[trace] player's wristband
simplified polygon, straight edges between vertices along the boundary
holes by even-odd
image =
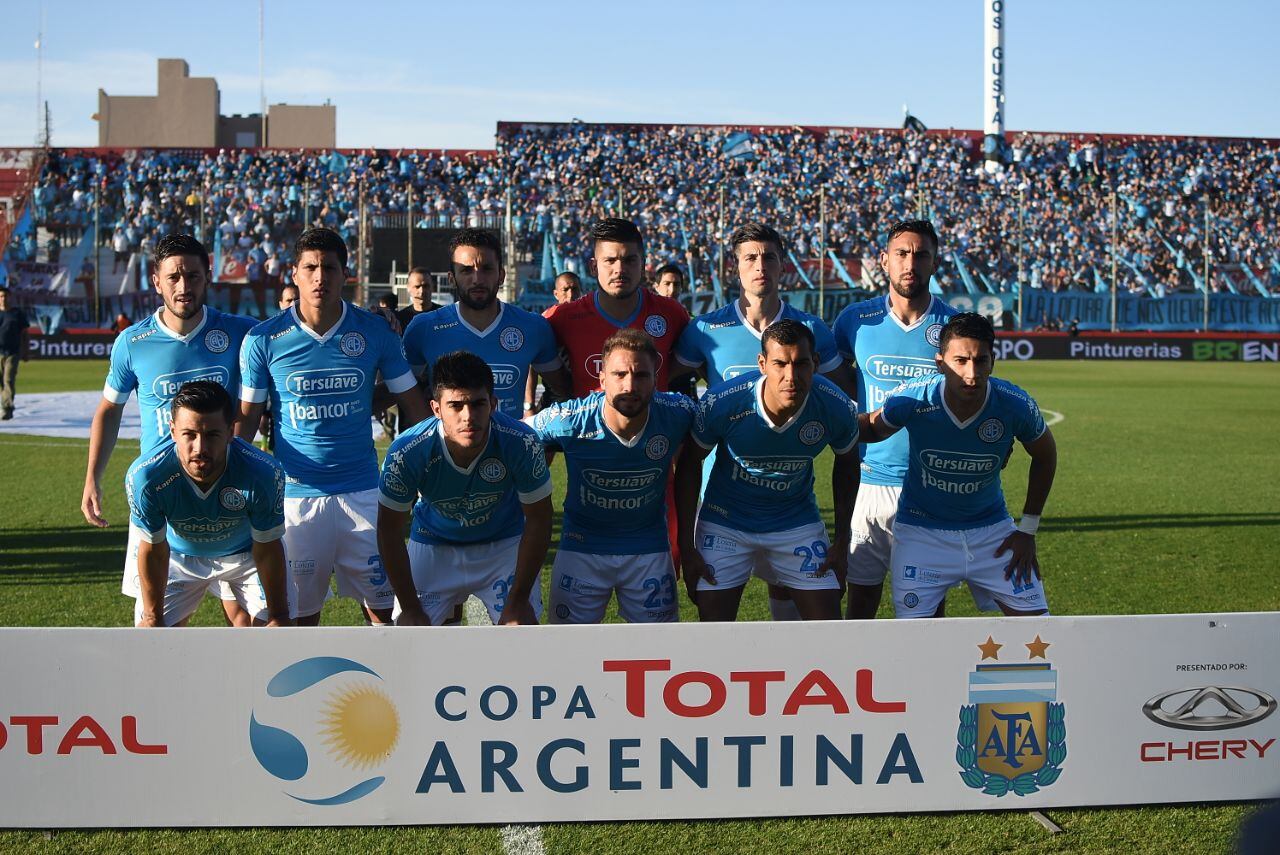
[[[532,410],[532,404],[526,401],[523,405],[523,409],[526,413]]]
[[[1016,526],[1017,530],[1023,533],[1034,536],[1039,528],[1041,516],[1033,514],[1026,514],[1024,513]]]

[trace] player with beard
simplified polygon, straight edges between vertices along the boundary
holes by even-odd
[[[235,395],[239,384],[238,356],[241,342],[256,322],[249,318],[222,313],[204,304],[210,279],[210,256],[201,243],[189,235],[171,234],[159,240],[154,253],[151,281],[164,303],[155,313],[119,334],[113,344],[103,396],[93,417],[81,511],[89,524],[105,528],[109,523],[103,515],[101,481],[118,438],[124,406],[131,394],[137,392],[141,424],[140,457],[149,459],[170,436],[171,401],[185,382],[211,379]],[[140,594],[137,555],[142,533],[130,524],[121,592],[136,599]],[[232,600],[223,602],[230,623],[247,625],[249,618]]]
[[[677,579],[666,522],[665,486],[675,457],[697,470],[699,462],[682,451],[695,414],[695,403],[683,394],[654,392],[657,357],[651,338],[640,330],[620,329],[602,344],[601,391],[542,410],[531,424],[548,449],[564,452],[568,474],[562,536],[553,569],[551,588],[551,623],[600,623],[611,595],[616,592],[620,615],[629,622],[668,622],[678,620]]]
[[[137,561],[141,592],[135,608],[136,627],[184,626],[206,593],[235,601],[257,625],[288,626],[291,615],[282,536],[284,528],[284,471],[272,457],[233,437],[235,406],[230,393],[214,381],[184,383],[172,403],[171,439],[153,455],[137,459],[125,478],[132,523],[142,533]]]
[[[898,222],[889,230],[886,246],[878,261],[890,281],[888,294],[851,305],[839,314],[833,329],[843,359],[853,363],[856,375],[856,397],[861,413],[878,409],[887,397],[901,382],[936,373],[937,346],[943,325],[957,312],[928,290],[938,262],[938,236],[927,219]],[[906,435],[898,435],[880,443],[860,445],[862,478],[853,515],[846,618],[874,619],[890,562],[893,526],[907,465],[908,445]]]
[[[495,236],[483,230],[467,228],[454,235],[449,246],[451,264],[448,276],[458,302],[414,318],[404,333],[405,356],[416,373],[422,375],[428,389],[433,384],[425,369],[443,354],[463,350],[480,355],[492,368],[500,412],[517,419],[522,418],[528,374],[533,370],[541,373],[545,384],[557,394],[567,397],[570,381],[557,350],[555,338],[546,318],[498,300],[498,290],[505,279],[501,245]]]

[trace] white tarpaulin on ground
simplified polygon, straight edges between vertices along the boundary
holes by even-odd
[[[1280,715],[1273,715],[1280,690],[1280,614],[1213,615],[592,627],[263,630],[1,629],[0,825],[21,827],[411,824],[765,816],[1017,808],[1255,799],[1280,790]]]

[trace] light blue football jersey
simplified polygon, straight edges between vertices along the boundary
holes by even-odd
[[[403,355],[400,340],[384,319],[344,302],[341,318],[323,337],[301,322],[294,307],[254,327],[246,337],[241,352],[242,400],[257,403],[270,399],[276,434],[275,453],[287,474],[286,488],[288,497],[314,497],[374,489],[378,483],[377,457],[371,431],[373,387],[379,371],[393,394],[412,390],[416,381]]]
[[[839,315],[834,326],[834,336],[842,357],[853,362],[856,368],[858,402],[861,411],[869,413],[881,407],[890,393],[906,380],[936,374],[935,356],[942,327],[957,311],[935,296],[925,314],[910,326],[905,325],[891,312],[888,295],[849,305]],[[905,435],[896,434],[884,442],[860,445],[862,482],[875,485],[901,486],[907,471],[908,441]]]
[[[744,321],[738,301],[693,319],[682,333],[675,349],[677,361],[690,368],[705,367],[708,386],[714,386],[751,371],[758,371],[757,357],[761,351],[761,333]],[[798,321],[810,329],[815,336],[817,368],[818,373],[827,373],[838,367],[841,360],[831,331],[821,319],[791,307],[784,299],[780,312],[769,324],[786,319]]]
[[[518,419],[522,416],[527,379],[531,365],[537,372],[548,372],[560,367],[561,361],[554,335],[546,318],[510,304],[500,303],[499,313],[487,330],[479,331],[460,316],[456,303],[415,317],[404,332],[404,347],[407,360],[417,375],[428,371],[441,355],[459,350],[468,351],[481,357],[488,363],[494,373],[494,390],[502,412]]]
[[[692,436],[704,449],[716,449],[716,458],[700,512],[700,519],[748,532],[784,531],[820,521],[814,490],[813,460],[828,444],[837,455],[851,451],[858,439],[857,406],[834,383],[815,375],[810,393],[798,412],[782,426],[775,426],[765,414],[761,398],[764,380],[758,370],[712,388],[701,400]]]
[[[909,466],[899,501],[898,521],[928,528],[957,530],[984,527],[1009,517],[1000,481],[1001,469],[1015,439],[1026,444],[1035,440],[1047,429],[1036,402],[1019,387],[994,377],[989,379],[987,399],[979,412],[962,424],[951,413],[943,400],[944,376],[936,375],[907,382],[890,394],[883,407],[883,417],[889,425],[902,428],[909,438]]]
[[[533,426],[546,447],[564,452],[568,475],[560,549],[572,552],[618,555],[666,552],[670,549],[665,496],[671,465],[693,424],[697,405],[683,394],[655,392],[644,429],[627,443],[612,432],[604,421],[604,392],[595,392],[585,397],[553,405],[534,416]]]
[[[222,557],[249,551],[253,541],[268,542],[280,538],[284,531],[284,471],[274,459],[238,437],[228,444],[226,469],[215,484],[204,492],[183,471],[172,440],[148,457],[141,457],[130,466],[125,480],[131,523],[142,532],[142,537],[152,544],[167,540],[172,551],[191,556]]]
[[[494,412],[485,449],[466,469],[460,468],[449,455],[438,417],[428,418],[400,434],[389,448],[380,477],[380,503],[401,512],[413,508],[412,540],[427,544],[444,543],[455,544],[486,543],[520,535],[525,525],[521,504],[532,504],[550,495],[552,487],[543,448],[532,428],[501,413]]]
[[[206,305],[201,323],[190,333],[181,337],[160,321],[161,309],[119,334],[112,346],[109,369],[103,391],[104,397],[115,404],[124,404],[132,392],[137,391],[141,424],[141,456],[148,457],[170,438],[171,400],[184,383],[200,380],[213,380],[226,388],[233,397],[237,394],[240,380],[238,358],[242,342],[249,330],[257,323],[254,319],[220,312]]]

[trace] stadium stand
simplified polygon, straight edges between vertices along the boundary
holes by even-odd
[[[510,207],[520,260],[535,261],[550,235],[556,258],[587,255],[586,228],[599,217],[623,212],[645,229],[651,264],[678,260],[704,288],[717,279],[724,230],[750,218],[774,223],[793,242],[794,286],[805,286],[821,257],[832,283],[865,273],[862,284],[874,286],[874,264],[884,223],[919,215],[937,222],[948,249],[936,280],[939,290],[982,293],[1012,290],[1020,280],[1035,288],[1109,290],[1113,266],[1120,288],[1152,295],[1204,290],[1204,247],[1208,244],[1214,264],[1213,290],[1269,296],[1280,280],[1276,239],[1280,206],[1280,148],[1277,141],[1020,133],[1011,140],[1009,166],[996,174],[983,171],[978,132],[838,128],[669,126],[499,123],[496,151],[327,151],[51,149],[47,153],[12,150],[0,169],[0,198],[8,193],[20,213],[23,194],[9,162],[41,163],[29,195],[34,231],[7,240],[6,260],[48,261],[54,257],[75,276],[100,271],[102,294],[123,293],[144,272],[146,251],[159,234],[177,230],[197,234],[214,250],[220,281],[274,284],[289,264],[288,246],[305,225],[334,227],[356,249],[361,193],[370,222],[447,228],[497,223]],[[94,187],[101,185],[101,206],[94,211]]]

